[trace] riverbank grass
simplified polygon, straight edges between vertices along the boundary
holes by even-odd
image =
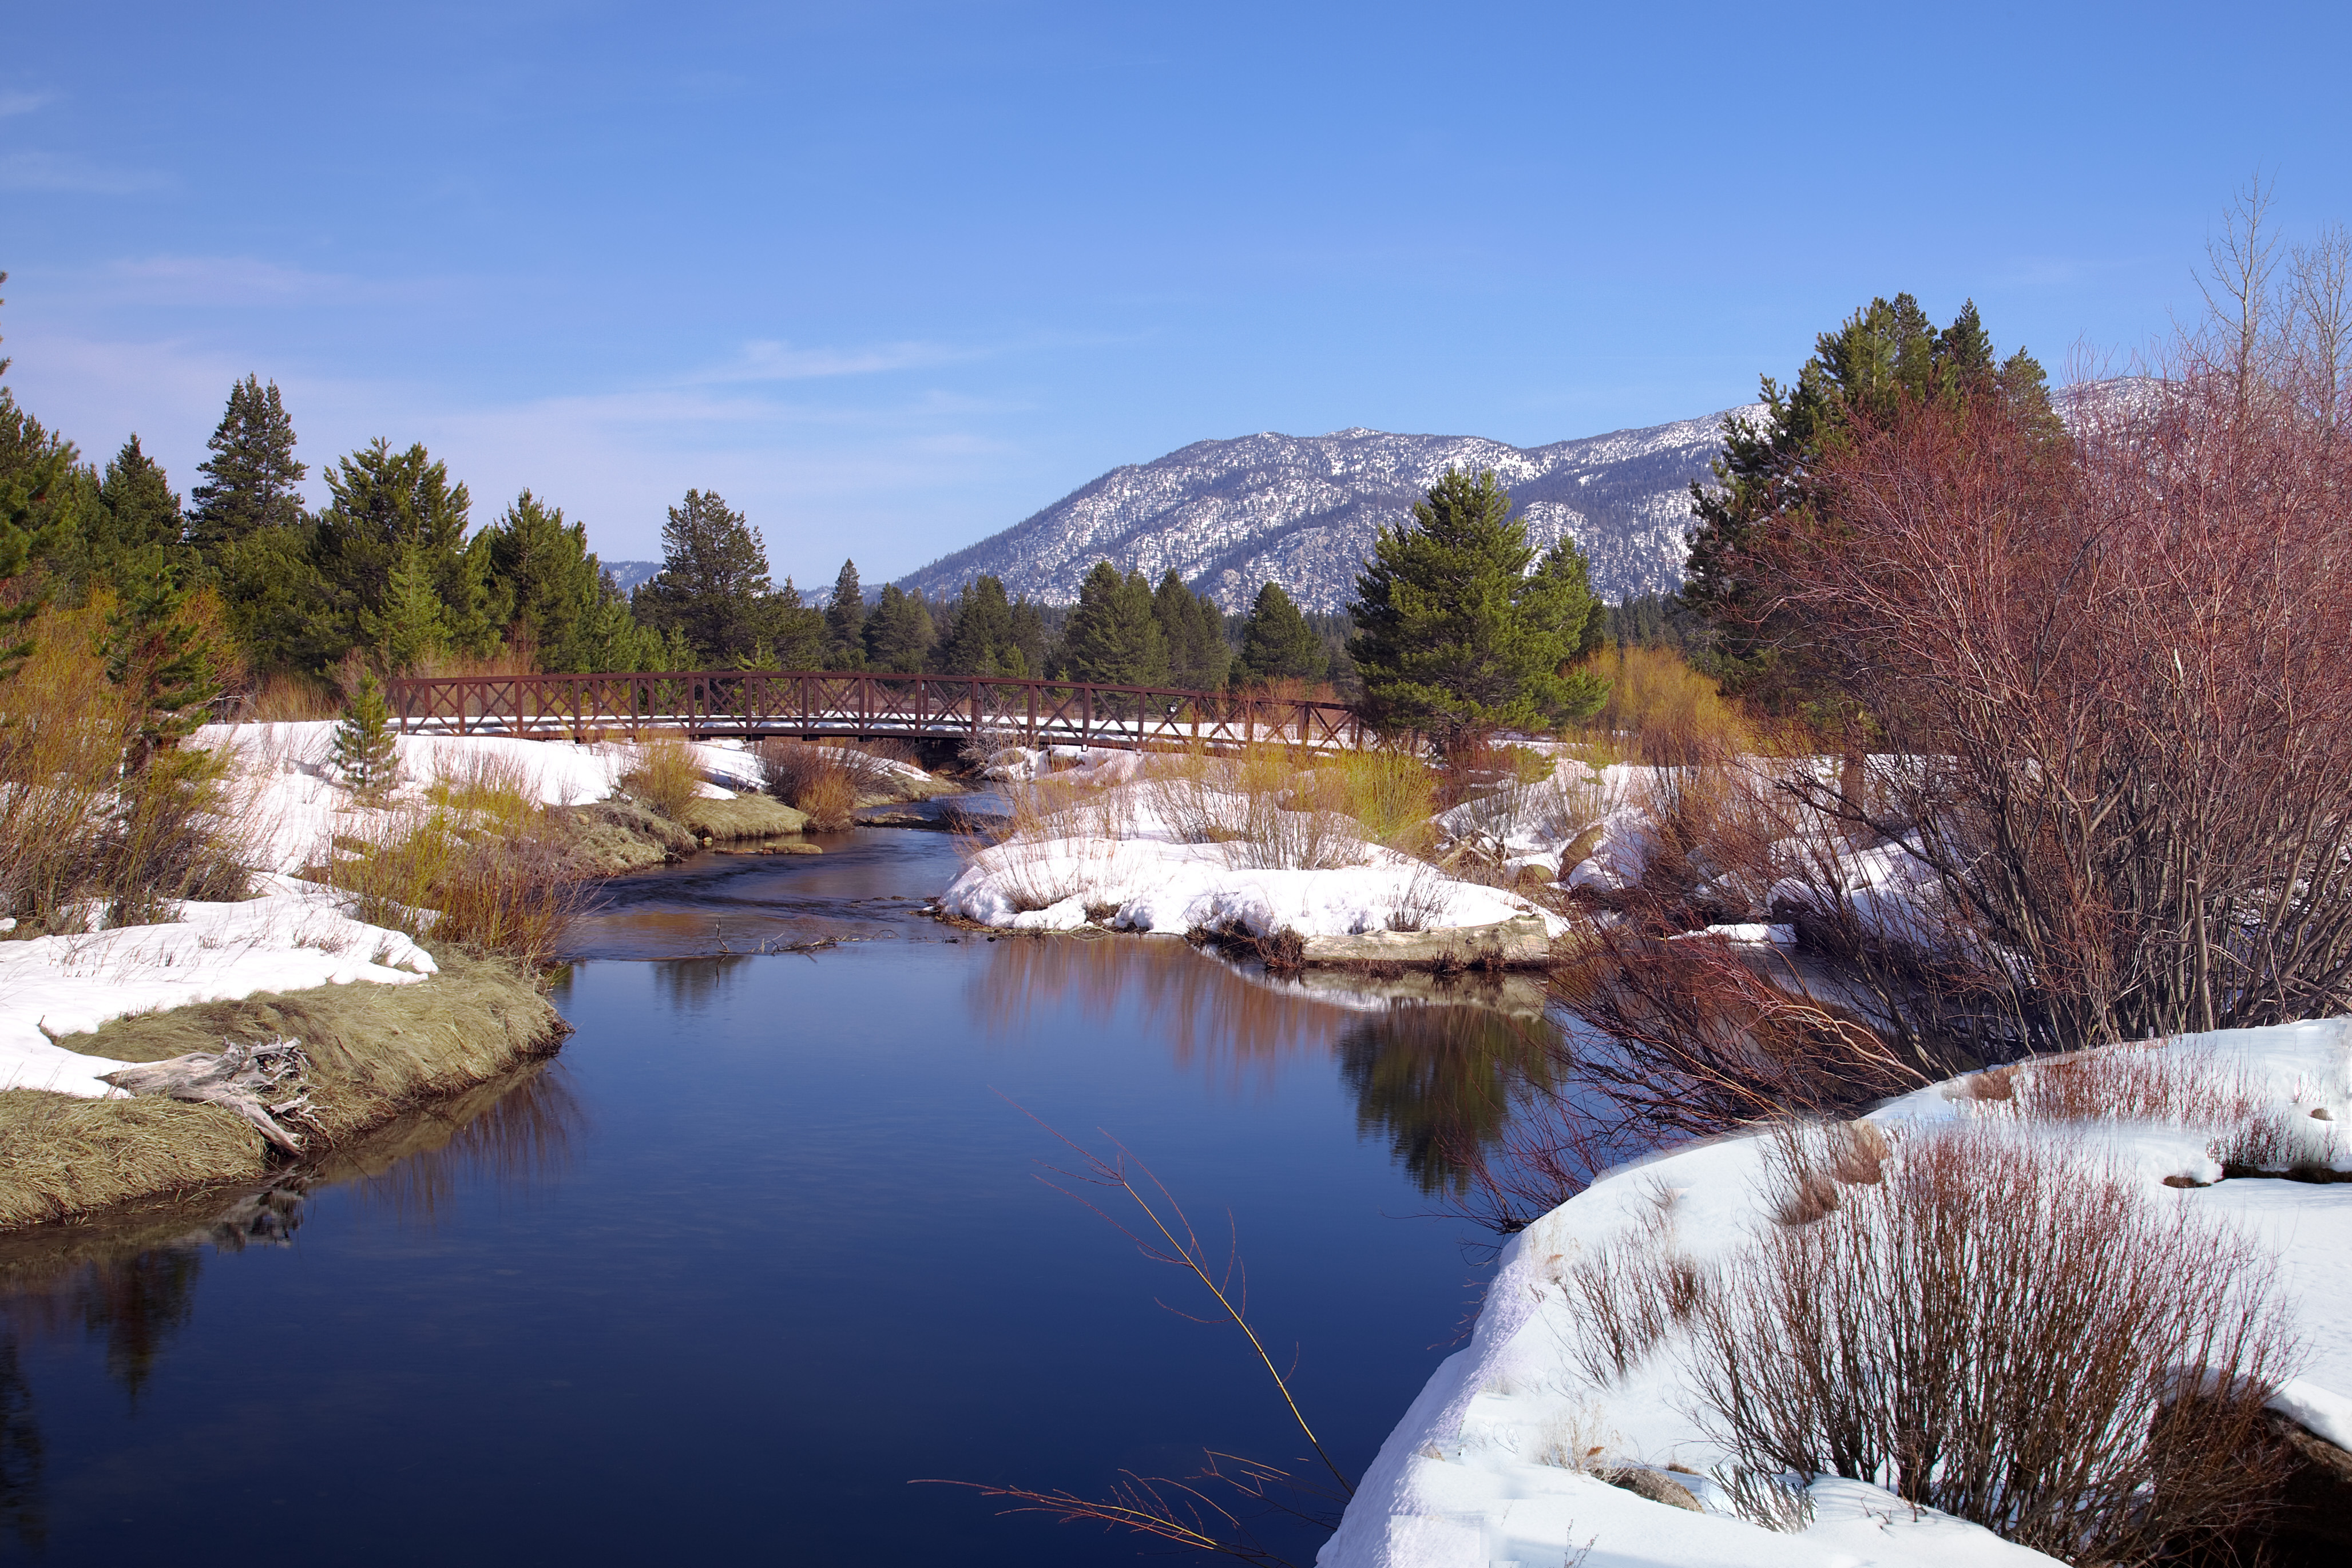
[[[120,1019],[58,1041],[64,1049],[120,1061],[153,1061],[194,1052],[217,1052],[226,1040],[249,1043],[281,1038],[299,1039],[308,1058],[306,1142],[314,1151],[332,1147],[422,1102],[467,1089],[557,1045],[568,1029],[540,991],[535,972],[515,959],[440,944],[433,953],[441,972],[408,986],[355,983],[189,1006]],[[269,1151],[257,1131],[227,1109],[155,1098],[89,1099],[37,1090],[0,1090],[0,1228],[69,1219],[128,1201],[215,1183],[256,1179],[270,1167]]]

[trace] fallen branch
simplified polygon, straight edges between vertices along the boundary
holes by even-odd
[[[279,1119],[306,1119],[310,1099],[300,1082],[310,1063],[297,1040],[280,1038],[252,1046],[225,1039],[219,1054],[193,1053],[125,1068],[101,1076],[100,1080],[132,1094],[158,1095],[187,1103],[217,1104],[232,1111],[254,1126],[273,1145],[290,1154],[302,1152],[302,1138]],[[264,1095],[286,1090],[286,1096],[270,1103]]]

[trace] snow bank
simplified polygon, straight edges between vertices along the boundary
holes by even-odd
[[[331,761],[333,721],[204,727],[195,732],[193,743],[234,750],[239,758],[248,801],[243,812],[257,831],[257,859],[272,869],[289,872],[320,859],[320,848],[336,832],[351,832],[368,810],[354,806]],[[386,801],[388,807],[420,799],[436,778],[459,777],[486,761],[514,770],[530,797],[541,805],[561,806],[597,801],[611,796],[635,759],[627,742],[575,743],[493,736],[398,736],[395,741],[404,783]],[[691,745],[704,799],[726,800],[761,789],[758,758],[743,741],[710,741]]]
[[[1111,907],[1113,928],[1167,934],[1234,926],[1261,937],[1289,929],[1302,936],[1348,936],[1388,929],[1391,915],[1416,910],[1426,927],[1486,925],[1530,913],[1543,915],[1549,936],[1566,930],[1566,922],[1503,890],[1437,877],[1423,864],[1379,850],[1380,860],[1357,866],[1321,870],[1254,869],[1231,865],[1226,845],[1174,843],[1132,839],[1076,838],[1003,844],[982,852],[940,899],[943,912],[982,924],[1024,930],[1068,931],[1088,924],[1087,909]]]
[[[1145,759],[1137,753],[1065,748],[1063,759],[1076,765],[1053,774],[1055,786],[1073,790],[1073,803],[1051,819],[1058,836],[1018,836],[980,852],[940,898],[942,912],[988,925],[1026,930],[1071,930],[1088,924],[1088,909],[1109,909],[1114,928],[1169,934],[1234,927],[1262,937],[1289,929],[1303,936],[1349,936],[1390,929],[1392,916],[1415,922],[1412,929],[1484,925],[1530,914],[1541,915],[1548,936],[1565,933],[1567,921],[1503,890],[1446,878],[1423,862],[1353,839],[1353,824],[1334,822],[1327,852],[1356,862],[1315,870],[1269,869],[1253,862],[1267,856],[1240,836],[1253,809],[1246,796],[1203,786],[1190,792],[1191,809],[1220,841],[1202,842],[1171,817],[1170,800],[1140,774]],[[1025,752],[994,765],[1013,772],[1041,765],[1048,754]]]
[[[406,936],[352,918],[339,894],[290,877],[271,873],[258,879],[263,896],[236,904],[182,904],[177,922],[0,943],[0,1088],[35,1088],[89,1097],[118,1095],[97,1076],[129,1064],[58,1049],[50,1038],[87,1031],[113,1018],[186,1005],[352,981],[407,984],[436,971],[433,958]]]
[[[1589,1328],[1556,1279],[1559,1268],[1655,1220],[1659,1194],[1673,1194],[1672,1243],[1701,1264],[1740,1249],[1768,1223],[1760,1193],[1769,1141],[1752,1136],[1701,1145],[1622,1169],[1600,1180],[1507,1243],[1469,1345],[1443,1363],[1381,1448],[1318,1561],[1323,1568],[1486,1568],[1496,1562],[1560,1564],[1589,1542],[1588,1568],[1717,1564],[2019,1564],[2053,1561],[1853,1480],[1814,1483],[1812,1524],[1797,1534],[1776,1534],[1736,1517],[1706,1473],[1728,1458],[1687,1414],[1697,1404],[1675,1335],[1619,1381],[1596,1386],[1580,1368],[1575,1350]],[[2302,1375],[2272,1403],[2332,1442],[2352,1446],[2352,1186],[2238,1178],[2192,1191],[2159,1185],[2166,1175],[2218,1179],[2205,1131],[2177,1126],[2100,1123],[2092,1140],[2121,1170],[2139,1172],[2158,1201],[2186,1204],[2275,1246],[2306,1355]],[[2339,1127],[2352,1113],[2352,1019],[2185,1038],[2156,1049],[2200,1056],[2303,1124]],[[1708,1509],[1698,1514],[1659,1504],[1538,1457],[1559,1447],[1601,1448],[1608,1463],[1687,1469],[1672,1475]],[[1891,1103],[1869,1119],[1889,1124],[1947,1122],[1972,1114],[1964,1091],[1942,1084]],[[2084,1125],[1983,1119],[2019,1136],[2084,1143]]]

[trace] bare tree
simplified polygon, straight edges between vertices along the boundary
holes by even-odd
[[[2219,340],[2220,357],[2228,364],[2242,392],[2260,380],[2269,341],[2275,332],[2277,305],[2270,287],[2277,263],[2278,240],[2269,223],[2276,182],[2266,185],[2258,171],[2245,186],[2232,193],[2221,234],[2207,242],[2207,272],[2194,277],[2207,307],[2209,329]]]
[[[2342,438],[2344,420],[2352,403],[2352,233],[2340,222],[2329,225],[2311,243],[2294,247],[2290,263],[2294,346],[2315,415],[2331,438]]]

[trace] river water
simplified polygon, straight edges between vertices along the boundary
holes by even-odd
[[[712,1560],[855,1564],[1063,1564],[1135,1561],[1134,1538],[998,1511],[1005,1503],[926,1478],[1105,1495],[1122,1474],[1189,1476],[1206,1448],[1291,1464],[1307,1452],[1274,1389],[1230,1325],[1191,1321],[1214,1302],[1049,1182],[1076,1158],[1051,1133],[1148,1161],[1222,1260],[1237,1241],[1250,1313],[1338,1465],[1359,1474],[1476,1307],[1483,1235],[1439,1208],[1453,1141],[1491,1133],[1540,1053],[1539,1014],[1298,993],[1165,939],[984,939],[916,915],[955,869],[943,834],[868,828],[823,840],[824,856],[712,856],[609,885],[554,998],[577,1030],[555,1062],[401,1124],[300,1180],[202,1216],[176,1213],[0,1248],[0,1552],[48,1562],[632,1563]],[[1274,1523],[1268,1534],[1304,1562],[1318,1535]],[[1117,1192],[1075,1189],[1125,1221]]]

